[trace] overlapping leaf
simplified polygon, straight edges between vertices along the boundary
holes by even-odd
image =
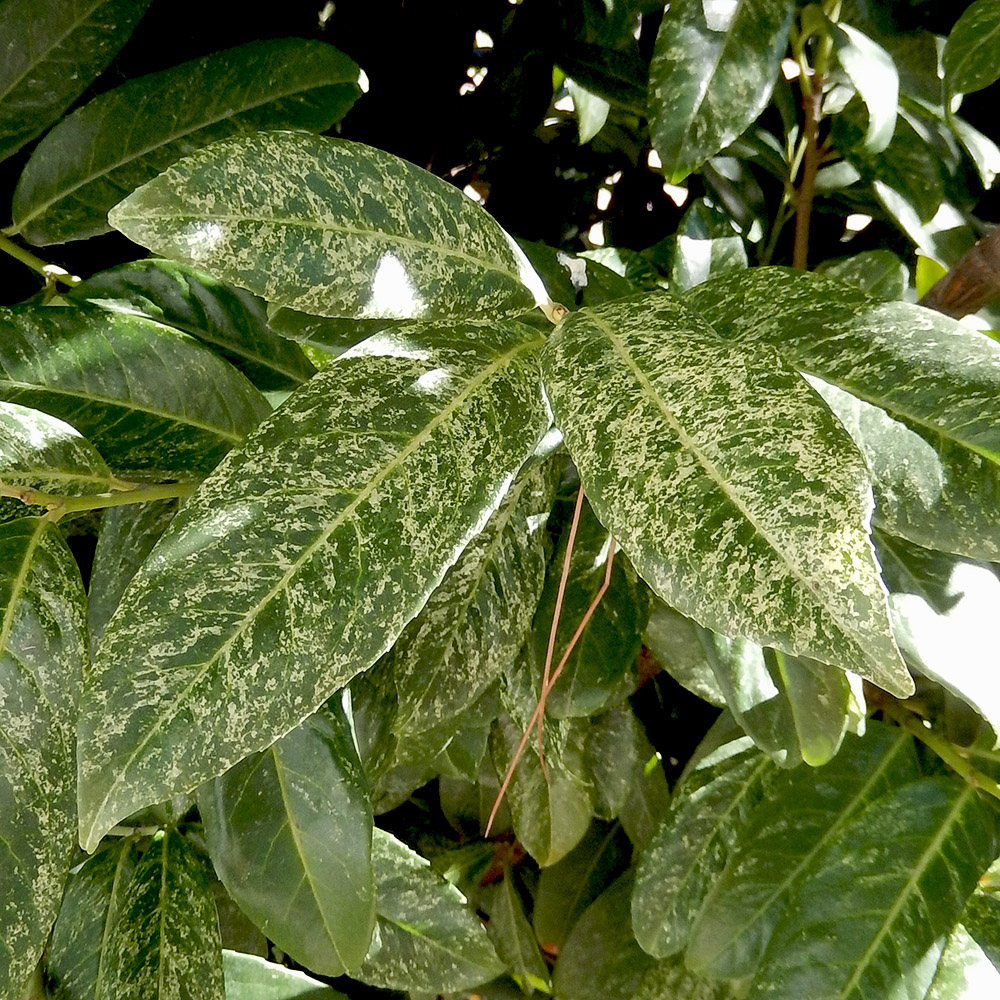
[[[86,656],[85,596],[75,560],[53,524],[40,518],[22,518],[0,526],[0,759],[0,917],[0,995],[16,997],[38,961],[60,905],[74,842],[75,721]]]
[[[704,3],[700,0],[681,0],[670,5],[662,20],[650,66],[649,113],[653,144],[661,158],[667,179],[676,184],[739,136],[763,110],[772,90],[786,46],[794,7],[792,0],[741,0],[737,3]]]
[[[468,907],[459,891],[432,870],[428,862],[388,833],[376,828],[372,843],[377,892],[377,922],[372,947],[358,975],[363,981],[382,988],[437,993],[459,992],[492,979],[503,970],[483,927]]]
[[[942,58],[945,86],[949,94],[973,92],[988,86],[1000,77],[1000,64],[997,59],[997,49],[1000,42],[1000,12],[991,0],[976,0],[969,5],[955,24],[946,43]]]
[[[832,30],[838,61],[867,107],[869,119],[868,127],[863,142],[865,150],[872,154],[882,152],[889,144],[894,134],[899,98],[899,78],[891,56],[879,45],[857,28],[847,24],[839,24]]]
[[[225,1000],[221,947],[214,904],[203,861],[175,830],[158,834],[138,865],[120,900],[118,920],[107,939],[103,970],[106,977],[103,997],[127,1000]]]
[[[537,986],[548,988],[549,972],[541,953],[531,925],[525,914],[523,903],[510,868],[506,867],[500,883],[489,888],[486,908],[489,919],[486,930],[499,958],[510,972],[521,983],[523,992],[531,994]]]
[[[294,388],[316,372],[298,346],[277,335],[269,328],[265,304],[251,293],[220,281],[209,274],[172,261],[154,259],[127,263],[95,275],[71,290],[70,297],[94,300],[107,307],[135,311],[181,330],[209,345],[243,372],[259,388],[269,390]]]
[[[973,787],[948,777],[923,778],[888,792],[851,819],[829,843],[806,881],[802,882],[773,935],[749,997],[766,998],[836,997],[845,1000],[884,998],[891,990],[904,990],[909,996],[922,996],[931,982],[941,938],[952,930],[980,876],[997,853],[998,818]]]
[[[0,50],[0,160],[14,153],[56,120],[106,67],[147,9],[152,0],[6,0],[3,6],[3,28],[8,42]]]
[[[116,473],[159,478],[199,478],[211,470],[223,455],[271,411],[267,403],[245,378],[206,348],[186,336],[144,318],[90,308],[18,306],[0,311],[0,399],[42,410],[71,424],[93,444]]]
[[[199,808],[216,871],[237,904],[271,940],[305,967],[331,977],[357,970],[368,951],[375,918],[375,889],[371,860],[372,812],[348,722],[342,710],[326,707],[263,753],[249,757],[198,791]]]
[[[110,215],[112,224],[136,242],[170,258],[197,266],[265,297],[271,303],[326,317],[438,319],[488,315],[510,316],[530,310],[536,301],[526,282],[546,301],[537,279],[517,245],[480,207],[444,181],[381,150],[340,140],[287,133],[266,133],[218,143],[182,161],[122,201]]]
[[[302,973],[252,955],[223,949],[223,964],[226,1000],[348,1000],[345,995]]]
[[[457,556],[498,506],[514,474],[547,429],[549,416],[537,375],[538,340],[521,324],[501,324],[414,327],[393,341],[375,338],[334,363],[302,387],[233,454],[185,505],[135,579],[105,633],[84,702],[81,724],[81,834],[90,845],[122,815],[216,776],[290,730],[341,686],[378,659],[422,606]]]
[[[261,129],[290,128],[323,131],[344,115],[361,93],[359,69],[346,55],[323,43],[300,39],[280,39],[250,43],[130,81],[94,99],[54,128],[36,148],[17,185],[12,210],[15,230],[37,246],[90,237],[110,230],[107,213],[121,198],[191,151],[225,138]]]
[[[896,254],[888,250],[868,250],[820,267],[819,271],[824,275],[857,287],[874,298],[883,301],[892,301],[902,299],[909,284],[909,269]]]
[[[566,318],[546,346],[543,361],[547,394],[594,508],[650,587],[665,601],[707,627],[852,670],[903,696],[913,690],[890,634],[884,594],[867,534],[872,505],[868,470],[848,436],[823,403],[771,349],[725,342],[695,313],[668,295],[643,295],[580,311]]]

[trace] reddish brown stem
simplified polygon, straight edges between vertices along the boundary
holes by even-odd
[[[805,270],[808,263],[809,233],[816,178],[820,160],[818,144],[819,123],[821,112],[823,80],[817,75],[812,77],[810,91],[803,101],[804,117],[804,131],[806,144],[796,206],[796,222],[793,252],[793,267]]]

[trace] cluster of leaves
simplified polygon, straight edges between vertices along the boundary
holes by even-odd
[[[513,237],[455,186],[383,150],[326,135],[364,93],[365,74],[327,41],[252,42],[110,88],[61,118],[107,65],[149,3],[4,0],[0,13],[13,44],[0,53],[0,154],[31,144],[0,248],[46,277],[45,290],[0,312],[0,998],[355,997],[379,990],[507,997],[540,991],[561,998],[985,997],[1000,987],[1000,910],[992,868],[1000,852],[1000,701],[991,680],[990,621],[1000,597],[1000,345],[987,333],[916,304],[915,297],[980,235],[974,210],[1000,167],[995,143],[958,115],[962,98],[1000,77],[1000,10],[976,0],[940,41],[928,30],[892,31],[892,4],[742,0],[555,4],[574,36],[560,56],[550,95],[564,115],[571,95],[580,140],[659,163],[660,183],[690,201],[678,228],[644,248],[594,247],[581,254]],[[810,221],[863,214],[923,254],[921,264],[881,246],[804,270],[773,266],[794,215],[793,261],[808,262]],[[155,254],[80,279],[26,249],[89,239],[113,228]],[[662,759],[667,721],[697,700],[721,710],[670,791]],[[492,839],[486,817],[541,698],[548,713],[512,776]],[[78,544],[97,533],[92,560]]]

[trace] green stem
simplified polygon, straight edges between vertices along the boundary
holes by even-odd
[[[1000,800],[1000,784],[974,767],[960,752],[955,746],[932,729],[926,727],[918,717],[902,709],[883,707],[883,713],[887,715],[907,732],[925,744],[969,784]]]
[[[82,279],[77,276],[71,274],[61,267],[46,262],[20,246],[5,235],[0,234],[0,250],[17,260],[45,278],[47,283],[58,281],[70,287],[80,284]]]
[[[45,493],[28,487],[13,486],[0,483],[0,496],[18,499],[27,505],[49,507],[46,517],[56,522],[66,514],[163,499],[187,497],[195,490],[198,483],[179,483],[142,485],[117,492],[75,497],[68,497]]]

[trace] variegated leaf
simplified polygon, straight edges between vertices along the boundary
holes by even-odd
[[[489,920],[486,931],[500,959],[522,987],[522,991],[530,995],[537,988],[548,990],[549,972],[541,953],[531,925],[526,916],[523,902],[511,868],[505,865],[503,877],[499,884],[487,887],[485,907]]]
[[[341,707],[322,709],[261,754],[253,755],[198,791],[198,801],[210,853],[218,875],[237,904],[271,940],[303,966],[323,975],[334,976],[356,971],[368,951],[375,919],[375,889],[371,860],[372,812],[349,725]]]
[[[348,1000],[347,996],[300,972],[253,955],[223,949],[223,960],[226,1000]]]
[[[105,961],[106,982],[103,996],[113,1000],[225,1000],[221,945],[214,902],[203,861],[176,830],[158,833],[139,863],[121,899],[118,919],[107,940]]]
[[[996,57],[998,41],[1000,37],[1000,11],[991,0],[975,0],[962,14],[951,30],[942,57],[945,85],[950,94],[959,93],[970,93],[988,86],[1000,77],[1000,67]]]
[[[0,986],[0,997],[17,997],[41,955],[61,901],[74,843],[75,721],[86,656],[85,595],[76,562],[55,526],[40,518],[23,518],[0,525],[0,803]]]
[[[84,701],[81,723],[81,835],[90,846],[119,818],[147,804],[196,786],[284,734],[388,649],[501,501],[515,473],[548,428],[549,416],[537,373],[539,341],[531,330],[517,323],[411,326],[393,340],[376,337],[343,356],[295,392],[190,498],[130,585],[99,649]]]
[[[868,470],[853,443],[819,397],[771,349],[725,342],[695,313],[670,295],[637,296],[571,314],[560,325],[542,354],[546,390],[593,507],[651,588],[666,602],[710,629],[853,670],[899,696],[912,693],[912,683],[891,637],[883,588],[867,533],[873,504]]]
[[[201,478],[271,410],[265,399],[232,367],[189,337],[146,319],[92,308],[18,306],[0,310],[0,399],[33,407],[66,421],[91,441],[115,472],[151,478]]]
[[[384,988],[437,994],[463,991],[493,978],[503,970],[483,927],[468,907],[461,893],[433,870],[428,862],[387,832],[375,827],[372,848],[377,894],[377,922],[372,947],[357,977],[364,982]]]
[[[479,207],[450,184],[386,152],[341,140],[290,133],[266,133],[220,142],[181,161],[122,201],[109,215],[111,223],[136,242],[164,256],[197,266],[263,296],[271,303],[326,317],[440,319],[487,315],[512,316],[530,310],[537,302],[527,283],[546,301],[536,276],[513,240]]]

